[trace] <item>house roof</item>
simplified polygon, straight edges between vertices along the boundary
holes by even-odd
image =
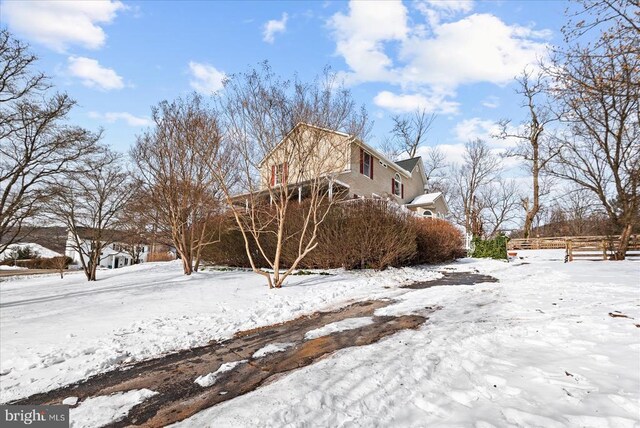
[[[418,162],[420,161],[421,157],[419,156],[408,159],[398,161],[394,162],[400,167],[406,170],[407,171],[412,172]]]
[[[423,205],[432,204],[440,197],[442,197],[442,192],[436,192],[432,193],[424,194],[418,196],[408,204],[406,205]]]

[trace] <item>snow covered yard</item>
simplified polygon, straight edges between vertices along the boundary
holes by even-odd
[[[497,426],[548,427],[640,427],[640,327],[640,264],[636,262],[578,262],[563,264],[561,252],[519,252],[525,259],[512,264],[488,261],[466,261],[452,265],[458,269],[475,268],[498,277],[501,283],[458,287],[438,287],[405,293],[398,304],[377,310],[377,314],[420,313],[427,304],[442,306],[420,330],[403,332],[373,345],[339,351],[331,357],[293,373],[251,393],[202,412],[177,425],[185,427],[198,426],[337,426],[390,427],[460,426],[487,427]]]
[[[322,309],[331,309],[351,302],[393,295],[402,283],[440,277],[438,273],[416,269],[395,269],[385,272],[340,272],[336,275],[293,276],[283,289],[269,291],[261,276],[245,271],[206,271],[184,277],[179,262],[152,263],[98,272],[98,281],[90,284],[81,274],[67,275],[62,279],[56,275],[3,279],[0,285],[0,402],[6,402],[71,383],[117,367],[122,363],[155,357],[168,352],[204,345],[210,341],[228,338],[237,332],[284,321]]]
[[[474,270],[497,277],[501,282],[410,290],[398,286],[440,276],[431,270],[415,268],[374,272],[340,272],[333,276],[295,276],[283,290],[268,290],[257,275],[245,272],[204,272],[188,277],[181,276],[178,264],[148,264],[99,273],[101,280],[91,285],[80,276],[23,278],[0,283],[0,380],[4,402],[63,385],[115,367],[122,362],[146,358],[228,337],[237,331],[278,322],[306,313],[341,306],[351,301],[390,298],[398,302],[376,311],[376,315],[425,314],[425,307],[440,307],[421,329],[402,332],[372,345],[345,349],[315,364],[289,374],[253,392],[201,412],[179,424],[183,426],[477,426],[592,426],[631,427],[640,425],[640,299],[640,262],[586,262],[562,263],[562,251],[518,252],[525,259],[510,263],[466,259],[443,268],[457,270]],[[121,399],[115,396],[113,406],[103,404],[110,414],[127,413],[115,408]]]

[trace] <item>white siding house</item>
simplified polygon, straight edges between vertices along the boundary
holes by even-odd
[[[110,243],[102,249],[99,266],[104,268],[113,269],[135,264],[132,255],[126,251],[126,244],[118,243]],[[73,260],[73,264],[80,265],[80,255],[72,233],[69,231],[67,240],[65,254]],[[139,262],[142,263],[146,262],[149,254],[150,247],[147,245],[140,245]],[[90,240],[81,238],[82,246],[85,254],[89,252],[90,244]]]

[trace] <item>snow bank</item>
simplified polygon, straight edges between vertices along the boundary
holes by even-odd
[[[249,360],[242,360],[238,361],[223,363],[216,371],[203,376],[198,376],[194,382],[203,387],[208,387],[214,385],[217,379],[217,376],[222,373],[227,372],[239,365],[247,362]]]
[[[158,393],[147,389],[140,389],[104,396],[89,398],[82,402],[78,407],[70,409],[70,428],[98,428],[117,421],[126,416],[131,408],[148,398]]]
[[[359,317],[357,318],[351,318],[331,323],[320,328],[309,331],[305,334],[304,339],[309,340],[328,335],[337,332],[348,330],[355,329],[369,325],[374,323],[372,317]]]

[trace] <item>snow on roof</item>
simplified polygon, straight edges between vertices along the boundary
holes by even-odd
[[[410,202],[408,205],[421,205],[430,204],[434,203],[436,199],[443,195],[442,194],[441,192],[433,192],[435,193],[431,193],[420,195]]]

